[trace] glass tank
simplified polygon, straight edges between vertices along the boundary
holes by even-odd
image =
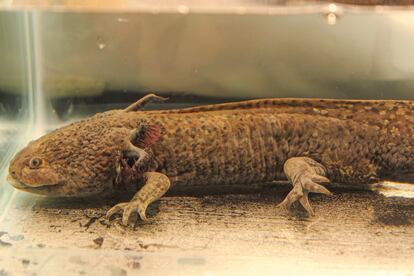
[[[414,100],[414,64],[411,59],[414,47],[414,12],[410,2],[392,3],[372,1],[339,2],[234,0],[230,1],[78,1],[0,1],[0,252],[0,275],[74,275],[129,275],[137,273],[221,275],[225,274],[338,272],[346,274],[357,271],[366,273],[413,272],[412,257],[414,250],[414,203],[409,194],[413,188],[398,193],[405,197],[388,197],[366,189],[337,187],[332,198],[314,197],[319,216],[312,218],[300,216],[286,217],[276,214],[275,208],[291,187],[284,184],[270,186],[201,191],[194,190],[173,192],[151,206],[149,211],[150,221],[125,228],[117,220],[107,221],[104,213],[121,198],[129,198],[131,193],[99,198],[49,198],[17,191],[6,180],[9,161],[16,152],[38,137],[66,124],[107,110],[124,108],[150,92],[170,98],[168,102],[150,104],[147,109],[167,109],[259,98],[392,99]]]

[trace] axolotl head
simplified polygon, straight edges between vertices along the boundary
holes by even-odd
[[[56,130],[36,140],[31,142],[12,159],[9,166],[9,174],[7,180],[17,189],[33,193],[56,196],[81,196],[97,194],[112,189],[112,183],[114,175],[116,155],[119,151],[117,147],[121,144],[116,137],[112,137],[108,128],[98,123],[90,122],[86,120]]]

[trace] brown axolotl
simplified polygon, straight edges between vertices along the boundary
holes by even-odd
[[[141,186],[130,202],[120,203],[109,210],[107,216],[123,211],[122,223],[127,224],[132,213],[138,213],[141,219],[146,220],[145,212],[148,205],[165,194],[169,188],[178,185],[217,185],[245,184],[289,179],[294,187],[280,205],[286,208],[298,200],[310,215],[314,214],[308,200],[308,192],[331,194],[322,184],[330,181],[362,185],[382,180],[409,181],[414,179],[414,101],[294,99],[264,99],[172,110],[142,111],[143,106],[150,101],[165,99],[151,93],[125,109],[105,112],[60,128],[32,142],[17,154],[10,164],[8,181],[19,189],[44,195],[75,196],[97,194],[135,183]]]

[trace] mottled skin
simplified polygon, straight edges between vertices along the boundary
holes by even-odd
[[[313,214],[307,198],[309,192],[331,194],[328,190],[317,183],[337,182],[356,184],[367,184],[381,180],[412,181],[414,176],[414,102],[404,101],[323,100],[315,99],[268,99],[173,110],[142,111],[142,107],[149,101],[165,99],[151,94],[124,110],[115,110],[99,114],[56,130],[31,143],[14,157],[9,167],[9,181],[17,188],[31,192],[50,195],[75,196],[107,192],[132,183],[143,185],[131,202],[118,204],[108,212],[108,216],[124,210],[123,222],[127,225],[130,215],[137,211],[142,219],[146,219],[145,210],[148,204],[162,196],[171,185],[218,185],[244,184],[289,179],[295,187],[280,205],[287,208],[297,199],[309,213]]]

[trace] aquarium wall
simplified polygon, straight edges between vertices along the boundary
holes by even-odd
[[[0,17],[0,95],[1,99],[0,112],[7,133],[12,133],[16,127],[22,131],[34,126],[34,136],[63,123],[112,108],[121,108],[150,92],[171,96],[164,108],[251,98],[276,97],[298,97],[384,99],[411,99],[414,82],[414,66],[411,60],[411,50],[414,46],[413,15],[411,7],[357,6],[329,3],[313,3],[260,1],[212,2],[207,5],[194,2],[184,4],[159,2],[153,3],[107,2],[103,5],[81,4],[76,1],[44,2],[39,3],[2,1]],[[16,142],[21,135],[13,135],[13,139],[5,138],[2,149],[10,149],[10,141]]]
[[[36,262],[45,264],[44,268],[22,265],[20,260],[16,271],[52,273],[56,267],[50,263],[63,263],[70,259],[78,271],[67,265],[68,271],[82,272],[80,262],[98,255],[109,262],[127,254],[139,259],[142,255],[126,251],[132,246],[108,246],[103,253],[95,250],[99,243],[85,233],[71,245],[63,242],[68,236],[53,236],[49,245],[46,238],[39,242],[39,232],[47,236],[49,230],[57,235],[57,228],[46,226],[33,233],[27,223],[36,223],[32,212],[40,205],[55,211],[56,202],[49,202],[40,197],[16,191],[5,181],[9,159],[28,142],[53,129],[68,123],[106,110],[125,107],[150,92],[170,97],[170,102],[150,105],[149,109],[173,108],[254,98],[283,97],[357,99],[413,99],[414,83],[414,11],[411,6],[354,5],[325,2],[275,1],[216,1],[205,3],[198,1],[89,1],[85,3],[78,1],[0,1],[0,231],[5,238],[8,257],[1,265],[5,267],[16,261],[10,256],[20,254],[28,261],[35,255]],[[172,264],[174,271],[206,271],[203,263],[210,261],[226,271],[219,259],[206,257],[190,246],[192,254],[201,255],[204,261],[184,259],[184,266],[179,261],[182,252],[170,251],[158,258]],[[108,270],[101,267],[90,270],[116,274],[135,270],[130,267],[119,270],[112,265]],[[159,273],[166,272],[167,268],[157,266],[157,251],[153,250],[148,258]],[[54,214],[37,219],[51,221]],[[71,239],[76,240],[76,230],[71,229]],[[272,267],[270,260],[265,259],[266,268]],[[88,214],[85,224],[96,216]],[[243,258],[235,261],[242,268]],[[122,234],[112,234],[122,241]],[[76,209],[76,204],[71,204],[69,209]],[[286,271],[297,272],[286,266]],[[61,248],[71,248],[67,253]],[[100,216],[93,221],[102,221]],[[94,241],[86,244],[86,239]]]

